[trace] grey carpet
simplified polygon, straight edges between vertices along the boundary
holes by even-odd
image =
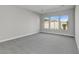
[[[47,34],[43,33],[40,33],[36,34],[24,37],[13,40],[12,40],[5,42],[0,43],[0,54],[77,54],[78,51],[77,50],[76,41],[75,43],[75,38],[65,36],[55,35]]]

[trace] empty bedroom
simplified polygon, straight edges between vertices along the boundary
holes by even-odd
[[[0,5],[0,54],[78,54],[79,52],[79,43],[78,36],[79,38],[78,25],[77,27],[78,21],[79,16],[78,18],[79,13],[78,15],[79,6],[73,5]]]

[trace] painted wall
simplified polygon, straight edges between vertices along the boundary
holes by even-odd
[[[76,6],[75,11],[75,37],[78,48],[79,50],[79,6]]]
[[[0,6],[0,41],[5,41],[10,39],[19,37],[24,36],[30,35],[36,33],[40,32],[39,31],[40,23],[39,16],[38,15],[33,13],[20,8],[18,8],[15,6]]]
[[[40,27],[41,29],[40,30],[41,32],[50,33],[58,34],[71,36],[75,36],[75,15],[74,17],[75,13],[74,15],[75,11],[73,7],[72,9],[71,9],[60,11],[55,12],[51,13],[44,14],[40,16],[41,18],[41,22],[39,23],[41,23]],[[47,30],[43,28],[43,20],[44,22],[43,18],[49,16],[62,16],[63,15],[68,15],[69,17],[69,23],[68,21],[69,26],[67,31],[61,30]]]

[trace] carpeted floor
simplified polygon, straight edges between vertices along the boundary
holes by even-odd
[[[36,34],[24,37],[13,40],[8,41],[0,43],[0,54],[77,54],[78,51],[77,50],[76,41],[75,43],[75,38],[65,36],[57,35],[52,34],[54,35],[42,33],[37,33],[39,34]]]

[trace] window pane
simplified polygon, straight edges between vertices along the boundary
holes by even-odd
[[[61,28],[63,30],[67,30],[68,28],[68,16],[60,16]]]
[[[59,29],[59,21],[55,21],[55,29]]]
[[[51,16],[50,19],[50,29],[59,29],[59,16]]]
[[[44,27],[45,29],[49,29],[49,21],[44,21]]]
[[[49,19],[50,18],[46,17],[44,19],[44,29],[49,29]]]
[[[54,25],[54,21],[50,21],[50,29],[54,29],[55,28]]]

